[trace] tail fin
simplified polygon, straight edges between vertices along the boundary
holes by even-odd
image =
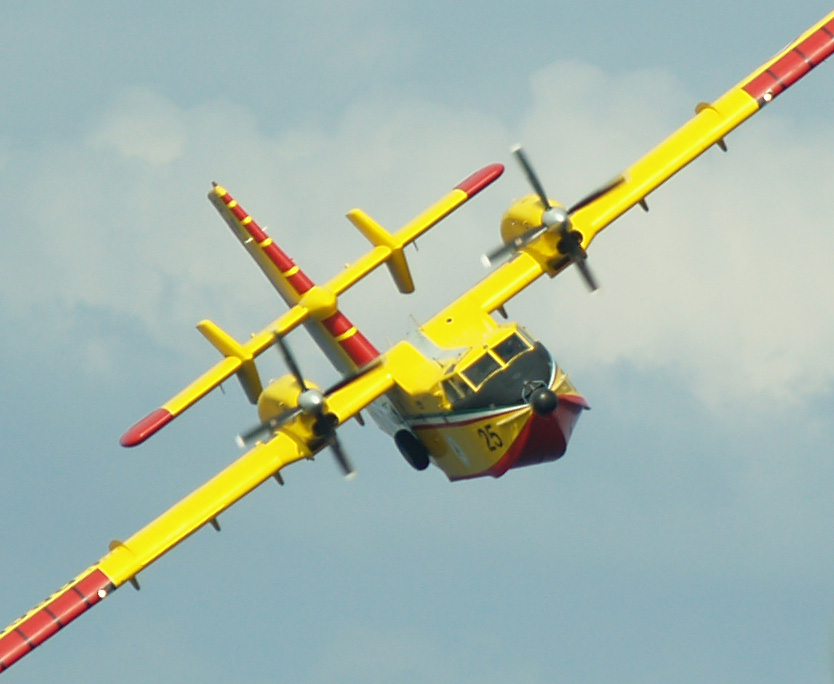
[[[222,186],[214,184],[209,199],[288,305],[292,306],[317,297],[328,298],[329,292],[316,286],[312,281]],[[308,320],[305,325],[313,338],[334,366],[342,373],[349,373],[369,363],[379,356],[379,352],[369,340],[336,308],[334,299],[332,306],[334,311],[330,316]]]

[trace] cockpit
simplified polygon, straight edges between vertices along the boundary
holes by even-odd
[[[461,365],[449,368],[441,384],[447,399],[454,409],[469,409],[517,405],[522,403],[525,385],[542,384],[549,386],[553,376],[554,363],[546,349],[540,344],[528,340],[518,331],[514,330],[510,335],[485,348],[473,359],[465,358]]]

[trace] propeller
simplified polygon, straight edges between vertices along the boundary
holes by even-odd
[[[566,255],[572,263],[576,264],[583,278],[591,290],[596,290],[598,286],[587,264],[587,254],[581,244],[582,236],[578,231],[571,230],[571,215],[625,182],[625,178],[621,175],[590,193],[566,209],[552,205],[543,186],[521,146],[517,146],[512,150],[529,182],[545,209],[542,215],[542,224],[532,228],[482,257],[482,263],[488,267],[494,261],[521,249],[535,240],[546,232],[553,230],[558,231],[560,238],[557,246],[560,252]]]
[[[346,477],[351,478],[355,473],[350,461],[335,432],[339,424],[338,417],[334,414],[326,411],[328,397],[332,394],[376,367],[380,361],[377,360],[365,365],[354,373],[343,378],[323,392],[317,388],[308,386],[293,355],[288,346],[281,336],[276,335],[276,343],[288,368],[301,389],[296,407],[288,409],[267,421],[259,424],[239,434],[236,441],[242,447],[263,435],[273,432],[303,414],[314,417],[313,432],[319,437],[332,449],[335,459]]]

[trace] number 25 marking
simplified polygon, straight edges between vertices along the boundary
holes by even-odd
[[[494,451],[502,447],[503,447],[503,441],[499,435],[495,432],[490,424],[488,424],[477,430],[477,434],[484,439],[487,447],[490,451]]]

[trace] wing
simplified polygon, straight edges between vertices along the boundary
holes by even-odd
[[[109,553],[41,604],[6,628],[0,635],[0,672],[7,668],[103,599],[125,582],[135,579],[137,573],[205,524],[214,519],[226,508],[287,465],[308,455],[305,449],[287,434],[280,434],[266,444],[258,445],[216,476],[124,542],[111,542]]]
[[[723,146],[727,135],[827,58],[834,52],[834,13],[833,11],[714,102],[698,104],[694,117],[625,171],[621,181],[570,214],[571,229],[582,234],[581,246],[584,250],[600,232],[635,204],[643,204],[650,193],[713,145]],[[429,324],[433,334],[443,339],[443,321],[473,310],[473,325],[479,324],[483,315],[501,309],[505,303],[545,273],[552,277],[572,263],[567,254],[559,250],[559,236],[546,232],[519,251],[516,257],[495,270],[462,297],[436,316]],[[539,204],[539,213],[533,225],[540,222],[542,209]],[[449,339],[449,345],[459,341]]]
[[[217,525],[217,517],[226,509],[272,476],[281,482],[280,471],[289,464],[310,457],[326,446],[310,429],[302,416],[285,426],[267,442],[258,444],[214,477],[125,541],[111,541],[109,553],[27,614],[17,620],[0,633],[0,672],[5,670],[83,613],[100,602],[125,582],[135,582],[138,573],[206,524]],[[327,397],[327,411],[337,416],[339,425],[394,386],[385,361]]]
[[[713,145],[723,146],[724,138],[734,129],[756,113],[827,58],[834,52],[834,11],[801,35],[784,49],[713,103],[701,103],[696,108],[696,116],[624,172],[625,182],[576,212],[571,218],[573,226],[584,235],[583,246],[587,246],[599,232],[634,205],[643,202],[650,193]]]

